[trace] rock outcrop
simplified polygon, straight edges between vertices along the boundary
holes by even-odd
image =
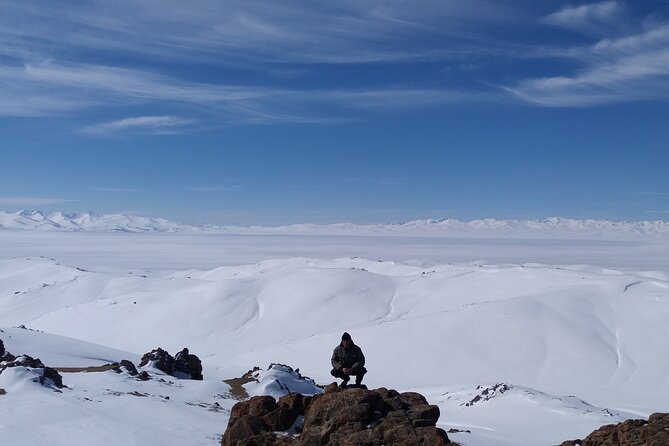
[[[664,446],[669,445],[669,413],[655,413],[650,416],[648,421],[640,419],[631,419],[615,425],[606,425],[596,430],[582,440],[573,440],[564,442],[559,446]]]
[[[16,367],[24,367],[36,370],[42,369],[38,373],[37,381],[43,385],[52,385],[59,389],[66,387],[63,383],[61,375],[53,368],[45,366],[40,359],[25,355],[17,357],[5,350],[4,344],[0,339],[0,375],[5,369]]]
[[[183,349],[174,357],[161,348],[157,348],[143,355],[140,364],[140,368],[149,365],[158,369],[167,374],[180,378],[199,380],[203,380],[201,360],[196,355],[190,354],[187,348]]]
[[[173,371],[173,367],[174,359],[168,352],[159,347],[151,351],[144,354],[141,359],[140,363],[140,367],[151,366],[167,374],[171,375]]]
[[[258,396],[236,404],[232,409],[227,429],[221,441],[221,446],[281,445],[309,446],[313,445],[348,446],[412,445],[433,446],[451,444],[445,431],[435,426],[440,414],[437,406],[428,404],[421,394],[410,392],[401,393],[383,388],[374,390],[346,389],[332,385],[327,387],[325,393],[312,396],[304,396],[300,394],[288,394],[277,401],[272,396]]]
[[[188,348],[183,348],[180,352],[176,354],[173,366],[173,370],[175,373],[184,374],[194,380],[203,380],[202,369],[202,365],[200,360],[196,355],[190,354]]]
[[[3,341],[0,338],[0,363],[7,363],[12,361],[16,359],[16,357],[10,353],[5,349]],[[1,364],[0,368],[2,368]]]

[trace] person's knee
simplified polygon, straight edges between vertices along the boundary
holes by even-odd
[[[331,375],[334,377],[338,377],[337,378],[342,377],[342,372],[336,369],[332,369],[331,371]]]

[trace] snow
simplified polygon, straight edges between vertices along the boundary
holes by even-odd
[[[159,346],[174,354],[186,346],[203,361],[204,381],[181,380],[150,369],[155,379],[143,383],[116,371],[64,373],[62,394],[34,382],[35,372],[21,367],[5,370],[0,377],[0,437],[9,444],[86,444],[218,444],[236,397],[224,380],[240,377],[255,366],[261,367],[244,387],[248,395],[268,394],[277,398],[289,391],[319,393],[314,383],[331,383],[329,358],[343,331],[348,331],[367,355],[367,386],[421,392],[442,410],[438,426],[471,431],[448,434],[464,445],[548,445],[583,436],[601,425],[669,409],[666,397],[669,392],[669,324],[669,241],[660,231],[634,232],[600,224],[584,238],[506,237],[507,226],[487,221],[468,226],[484,227],[482,238],[370,233],[362,236],[353,225],[338,235],[284,233],[215,234],[199,232],[108,232],[0,230],[0,336],[9,352],[37,357],[50,367],[88,367],[128,359],[138,364],[141,355]],[[573,225],[562,220],[549,220],[538,225]],[[434,227],[446,223],[438,221],[410,225]],[[487,231],[494,225],[500,232],[493,238]]]
[[[579,220],[557,217],[534,220],[508,220],[482,219],[465,222],[450,218],[440,219],[416,220],[401,223],[360,225],[345,223],[323,225],[313,224],[295,224],[277,227],[257,226],[224,226],[208,224],[196,225],[180,224],[163,219],[124,214],[110,214],[100,215],[92,212],[80,214],[53,212],[46,213],[36,210],[25,210],[14,213],[0,211],[0,229],[15,230],[106,232],[167,232],[245,234],[339,235],[399,235],[493,237],[516,237],[545,238],[549,235],[564,238],[627,236],[633,235],[662,236],[669,235],[669,221],[641,221]]]

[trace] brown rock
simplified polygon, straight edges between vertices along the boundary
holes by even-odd
[[[328,392],[310,397],[297,394],[286,395],[277,402],[271,397],[255,397],[235,405],[232,409],[227,429],[221,442],[223,446],[257,445],[332,446],[379,446],[386,445],[427,446],[441,446],[450,443],[445,431],[435,427],[440,412],[437,406],[429,405],[422,395],[410,392],[401,394],[396,391],[383,388],[375,390],[349,389],[328,386]],[[276,436],[274,432],[288,430],[300,416],[305,417],[300,436]]]
[[[650,416],[648,421],[639,419],[631,419],[615,425],[606,425],[594,431],[584,439],[572,440],[561,443],[561,446],[664,446],[669,445],[669,413],[655,413]]]

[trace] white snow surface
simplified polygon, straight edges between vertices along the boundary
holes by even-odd
[[[145,383],[115,372],[63,373],[65,388],[60,393],[34,382],[34,371],[18,367],[0,374],[0,432],[6,444],[138,444],[218,444],[235,399],[224,379],[239,377],[255,366],[263,368],[245,388],[249,395],[268,394],[278,397],[290,391],[319,392],[312,382],[281,366],[266,370],[270,363],[287,364],[321,384],[331,383],[329,359],[344,330],[349,332],[367,355],[366,385],[421,392],[442,410],[438,426],[468,431],[448,435],[463,445],[549,445],[584,436],[601,425],[669,410],[669,343],[669,263],[666,236],[607,236],[578,240],[546,238],[452,238],[419,236],[259,234],[183,234],[74,233],[0,230],[0,334],[7,350],[15,355],[28,354],[53,367],[88,367],[128,359],[138,364],[140,355],[160,346],[173,354],[186,346],[203,361],[205,381],[180,380],[150,369],[154,379]]]

